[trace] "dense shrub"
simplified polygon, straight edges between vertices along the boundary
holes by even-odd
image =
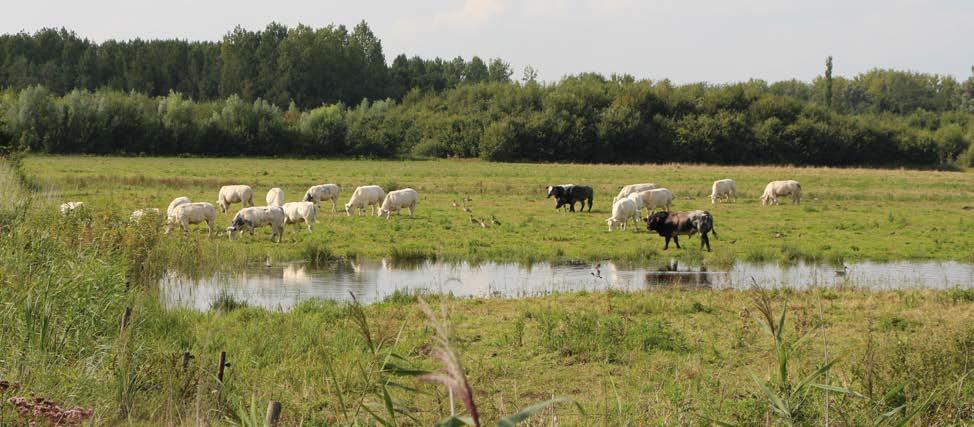
[[[223,100],[195,102],[175,91],[157,99],[138,93],[74,90],[60,97],[42,86],[2,92],[0,103],[0,146],[34,152],[57,153],[262,156],[345,156],[392,157],[408,155],[438,157],[477,157],[499,161],[642,162],[697,162],[735,164],[785,163],[815,165],[925,165],[970,162],[974,121],[968,112],[916,112],[907,116],[892,114],[842,114],[819,105],[753,88],[751,83],[730,86],[674,85],[644,81],[609,81],[586,74],[554,85],[483,83],[465,85],[439,93],[414,92],[400,103],[392,99],[361,102],[351,108],[340,102],[302,111],[293,104],[286,111],[260,98],[250,102],[235,94]]]

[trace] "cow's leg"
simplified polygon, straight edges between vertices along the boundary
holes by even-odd
[[[674,235],[673,238],[673,240],[676,245],[676,246],[678,249],[682,249],[679,243],[678,239],[678,235]]]
[[[701,236],[701,249],[703,249],[703,246],[706,245],[707,251],[710,252],[712,251],[710,246],[709,239],[707,233],[702,233]]]
[[[331,199],[332,207],[332,212],[335,213],[337,212],[337,207],[336,202],[337,198],[333,198]]]
[[[671,239],[671,237],[669,236],[664,236],[665,240],[664,250],[668,250],[668,246]]]

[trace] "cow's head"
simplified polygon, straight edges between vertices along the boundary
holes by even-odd
[[[232,233],[233,232],[238,231],[242,229],[252,227],[252,222],[244,219],[241,215],[238,215],[233,218],[230,225],[227,230]]]
[[[313,198],[312,194],[309,192],[307,192],[302,200],[302,201],[306,202],[310,202],[314,201]]]
[[[665,211],[655,213],[646,219],[647,225],[647,229],[651,231],[658,231],[663,223],[665,223],[669,213]]]
[[[547,187],[547,197],[549,198],[553,196],[557,197],[561,197],[564,193],[564,188],[560,186],[551,186]]]

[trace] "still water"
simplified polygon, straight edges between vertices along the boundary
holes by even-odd
[[[672,264],[664,266],[636,266],[607,262],[587,264],[534,264],[484,263],[478,264],[431,262],[403,265],[384,260],[357,262],[344,261],[316,267],[301,263],[252,266],[234,274],[221,273],[208,277],[192,279],[171,271],[160,280],[161,297],[166,306],[205,310],[222,294],[249,305],[274,310],[288,310],[301,301],[312,298],[348,301],[353,293],[362,304],[380,301],[396,291],[450,294],[461,297],[500,297],[513,298],[543,295],[555,292],[614,289],[632,291],[654,287],[679,285],[720,289],[746,289],[756,282],[759,286],[796,288],[854,286],[858,288],[875,289],[974,287],[974,264],[951,262],[921,262],[861,263],[849,264],[847,274],[837,273],[834,266],[800,263],[790,265],[741,263],[720,271]]]

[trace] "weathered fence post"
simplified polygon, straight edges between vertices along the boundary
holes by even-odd
[[[124,333],[124,331],[126,328],[129,322],[131,315],[132,311],[131,307],[126,307],[124,312],[121,318],[120,325],[120,334]]]
[[[189,368],[188,367],[190,361],[193,357],[189,351],[185,351],[182,356],[182,370],[185,371]]]
[[[268,404],[267,410],[265,418],[265,426],[275,427],[277,426],[282,409],[281,403],[276,401],[270,401]]]
[[[226,351],[221,351],[217,374],[217,378],[222,386],[224,376],[224,372],[226,365]]]

